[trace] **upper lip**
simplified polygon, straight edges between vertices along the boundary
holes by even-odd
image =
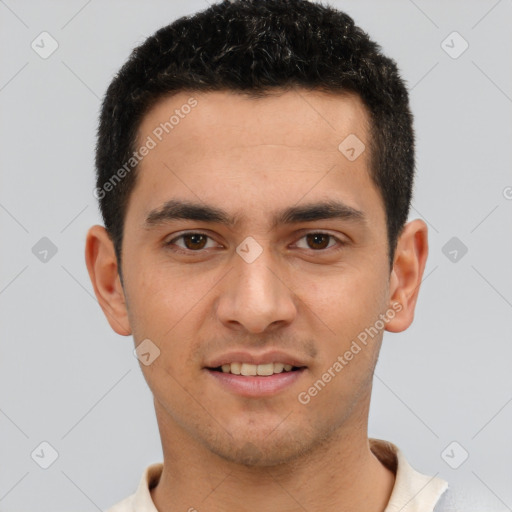
[[[301,360],[294,356],[278,350],[273,350],[258,354],[245,351],[232,351],[216,357],[211,360],[204,366],[208,368],[216,368],[228,363],[246,363],[256,365],[274,363],[278,363],[289,364],[296,367],[301,367],[308,366]]]

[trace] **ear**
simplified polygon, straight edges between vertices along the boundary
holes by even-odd
[[[113,243],[104,227],[96,224],[89,229],[86,237],[85,258],[88,271],[98,301],[112,329],[120,335],[127,336],[131,334],[125,297],[118,271],[118,266]]]
[[[428,228],[424,221],[416,219],[405,225],[398,240],[394,258],[393,267],[390,278],[390,301],[396,314],[393,318],[386,323],[386,330],[392,332],[400,332],[405,330],[412,324],[416,304],[428,254]]]

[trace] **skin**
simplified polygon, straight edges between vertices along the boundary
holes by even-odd
[[[369,448],[367,428],[373,374],[381,344],[383,329],[305,406],[297,398],[299,393],[308,390],[366,328],[399,303],[401,308],[385,326],[386,331],[401,332],[411,324],[428,252],[427,227],[421,219],[407,223],[398,241],[392,271],[389,266],[385,211],[380,193],[369,176],[369,150],[351,162],[337,149],[340,142],[353,133],[368,146],[368,114],[358,96],[296,89],[254,100],[232,92],[182,93],[159,101],[144,118],[139,130],[140,143],[193,95],[199,103],[139,164],[137,182],[129,201],[125,220],[121,285],[113,244],[102,226],[91,226],[86,239],[86,262],[96,296],[113,330],[123,336],[133,335],[136,345],[148,337],[160,350],[159,358],[140,368],[152,392],[163,447],[164,467],[160,482],[150,493],[159,512],[190,510],[226,511],[230,510],[329,511],[376,512],[385,510],[394,484],[394,474],[383,466]],[[237,349],[259,354],[276,347],[300,359],[308,367],[291,386],[269,397],[243,397],[226,390],[203,367],[216,356]],[[144,228],[146,216],[172,198],[213,205],[239,217],[234,225],[177,219]],[[327,219],[271,226],[273,214],[285,208],[332,199],[363,212],[365,220]],[[249,264],[234,250],[249,235],[263,248],[260,256]],[[207,234],[207,246],[177,237],[187,230]],[[320,237],[321,244],[309,241],[306,234],[320,232],[337,238]]]

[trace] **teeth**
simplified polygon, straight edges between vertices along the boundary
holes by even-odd
[[[225,365],[225,366],[229,367],[226,373],[229,373],[229,368],[231,373],[238,375],[242,374],[241,373],[241,364],[239,363],[231,363],[233,364],[229,364]],[[223,367],[223,373],[224,371],[224,366]]]
[[[268,376],[273,374],[274,372],[274,366],[273,362],[268,364],[257,365],[257,375],[264,376]]]
[[[222,365],[222,373],[231,373],[236,375],[251,376],[269,376],[278,373],[292,371],[293,366],[289,364],[277,363],[270,363],[257,365],[246,363],[233,363]]]
[[[257,372],[258,366],[250,364],[244,363],[242,363],[241,368],[241,375],[248,376],[253,376],[257,375]]]
[[[282,372],[284,368],[284,364],[280,363],[274,363],[274,373],[280,373]]]

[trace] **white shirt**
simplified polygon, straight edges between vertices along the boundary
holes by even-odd
[[[395,473],[395,483],[387,506],[384,512],[433,512],[441,496],[448,487],[448,482],[438,477],[432,477],[419,473],[411,467],[397,446],[387,441],[369,438],[370,447],[375,456],[387,467]],[[147,467],[144,471],[136,492],[110,508],[105,512],[158,512],[152,500],[150,491],[158,482],[163,469],[163,463],[156,463]]]

